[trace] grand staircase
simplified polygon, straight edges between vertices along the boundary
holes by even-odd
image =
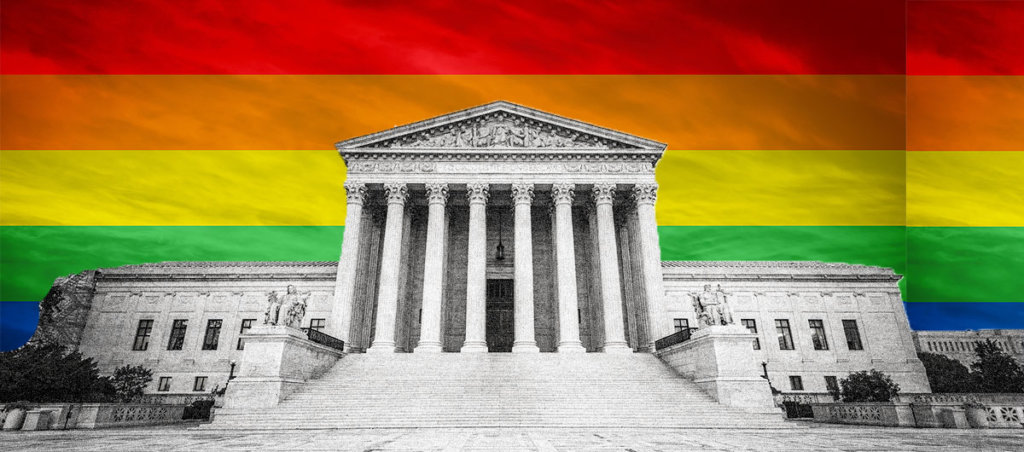
[[[251,411],[218,411],[210,429],[298,429],[463,427],[605,427],[686,428],[792,428],[779,415],[752,414],[717,404],[691,382],[681,377],[652,355],[640,353],[628,355],[593,353],[577,355],[555,354],[445,354],[346,355],[321,379],[313,381],[274,408]]]

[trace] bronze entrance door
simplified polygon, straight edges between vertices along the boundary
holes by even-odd
[[[514,340],[514,315],[513,280],[509,279],[487,280],[486,315],[486,340],[489,352],[511,352]]]

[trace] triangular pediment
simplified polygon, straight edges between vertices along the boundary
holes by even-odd
[[[504,101],[498,101],[476,107],[397,127],[384,131],[343,141],[336,144],[337,150],[368,149],[552,149],[665,150],[665,144]]]

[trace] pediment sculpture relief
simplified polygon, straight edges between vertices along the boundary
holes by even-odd
[[[505,112],[499,112],[472,119],[433,128],[369,145],[370,148],[559,148],[612,149],[637,148],[634,146]]]

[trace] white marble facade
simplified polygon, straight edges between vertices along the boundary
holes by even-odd
[[[142,364],[155,370],[152,392],[191,393],[197,376],[207,376],[206,391],[227,381],[244,319],[261,324],[267,293],[293,285],[311,294],[303,326],[322,326],[324,332],[346,341],[348,351],[374,353],[583,352],[627,353],[651,351],[654,340],[673,333],[678,322],[698,326],[689,295],[707,284],[721,287],[733,303],[736,321],[755,320],[762,359],[775,388],[789,392],[789,376],[800,376],[806,392],[824,392],[824,377],[873,368],[891,373],[907,392],[928,392],[897,286],[899,276],[886,269],[841,264],[753,262],[661,262],[654,208],[657,192],[654,169],[666,145],[505,102],[497,102],[337,143],[337,147],[348,168],[346,223],[339,262],[195,263],[150,264],[98,270],[89,280],[94,286],[90,296],[72,299],[87,320],[73,324],[81,352],[96,357],[105,372],[124,364]],[[794,350],[780,350],[774,322],[782,318],[789,322]],[[182,350],[167,350],[175,320],[188,320]],[[856,321],[863,349],[848,350],[843,319]],[[141,320],[153,320],[147,350],[132,350]],[[216,350],[202,349],[209,320],[222,321]],[[817,351],[810,337],[812,320],[820,320],[829,347]],[[168,391],[158,391],[160,377],[172,377]]]

